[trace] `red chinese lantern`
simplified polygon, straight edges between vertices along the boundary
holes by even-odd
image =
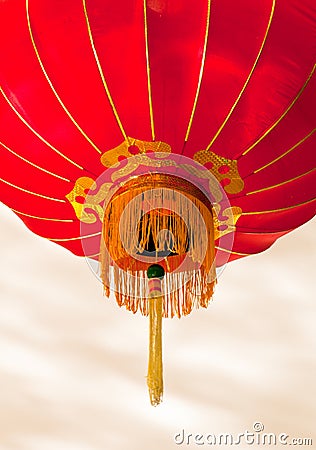
[[[152,328],[149,379],[152,404],[159,403],[162,391],[161,340],[161,316],[187,315],[195,304],[206,307],[213,291],[216,269],[226,262],[267,249],[278,238],[306,222],[315,215],[316,47],[316,9],[314,0],[265,0],[260,2],[223,0],[145,0],[112,2],[105,0],[5,0],[0,5],[1,60],[0,137],[1,161],[0,174],[1,198],[33,232],[65,247],[77,255],[101,261],[101,276],[107,293],[110,285],[115,289],[118,303],[134,312],[151,313]]]

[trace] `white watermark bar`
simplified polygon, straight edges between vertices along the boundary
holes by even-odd
[[[264,424],[261,422],[255,422],[252,427],[252,431],[246,430],[244,432],[235,434],[227,433],[217,433],[219,434],[210,433],[206,434],[187,432],[183,429],[178,433],[174,435],[174,442],[178,445],[187,445],[233,446],[255,445],[260,446],[272,446],[281,445],[288,446],[286,445],[295,446],[313,446],[312,438],[292,437],[286,433],[282,432],[277,434],[275,433],[268,433],[264,431]]]

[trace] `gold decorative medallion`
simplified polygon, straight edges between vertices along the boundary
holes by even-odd
[[[118,146],[104,153],[101,157],[101,163],[107,168],[114,167],[119,163],[121,159],[128,158],[132,157],[136,155],[143,155],[149,152],[162,153],[171,153],[171,146],[161,141],[150,142],[134,139],[130,137]]]
[[[230,194],[234,194],[238,193],[242,191],[244,187],[244,183],[242,179],[239,174],[236,160],[230,160],[216,154],[208,150],[202,150],[197,152],[194,156],[194,160],[198,162],[202,165],[207,166],[208,170],[216,177],[219,182],[227,179],[227,183],[223,186],[226,192]]]

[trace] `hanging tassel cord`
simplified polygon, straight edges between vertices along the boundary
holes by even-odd
[[[163,394],[163,374],[162,351],[162,309],[163,300],[161,283],[164,275],[164,269],[158,265],[151,265],[147,271],[149,292],[149,354],[147,382],[149,393],[150,401],[153,406],[156,406],[161,403]]]

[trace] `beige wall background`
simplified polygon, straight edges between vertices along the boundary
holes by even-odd
[[[300,448],[316,448],[316,327],[315,271],[316,261],[315,219],[282,239],[265,253],[230,264],[219,279],[214,300],[208,310],[197,311],[187,318],[164,321],[164,354],[165,392],[163,404],[156,408],[150,406],[146,390],[147,348],[147,319],[118,308],[112,299],[103,298],[101,286],[84,260],[74,256],[62,248],[32,234],[8,208],[0,204],[0,445],[0,450],[63,450],[174,449],[188,446],[175,444],[174,435],[184,429],[186,433],[241,433],[252,428],[254,421],[264,424],[266,432],[285,433],[294,438],[314,438],[313,447],[300,446]],[[206,444],[204,448],[224,448]],[[199,448],[193,442],[189,448]],[[280,444],[272,448],[287,448]],[[253,444],[250,448],[264,448]],[[235,448],[248,448],[245,444]]]

